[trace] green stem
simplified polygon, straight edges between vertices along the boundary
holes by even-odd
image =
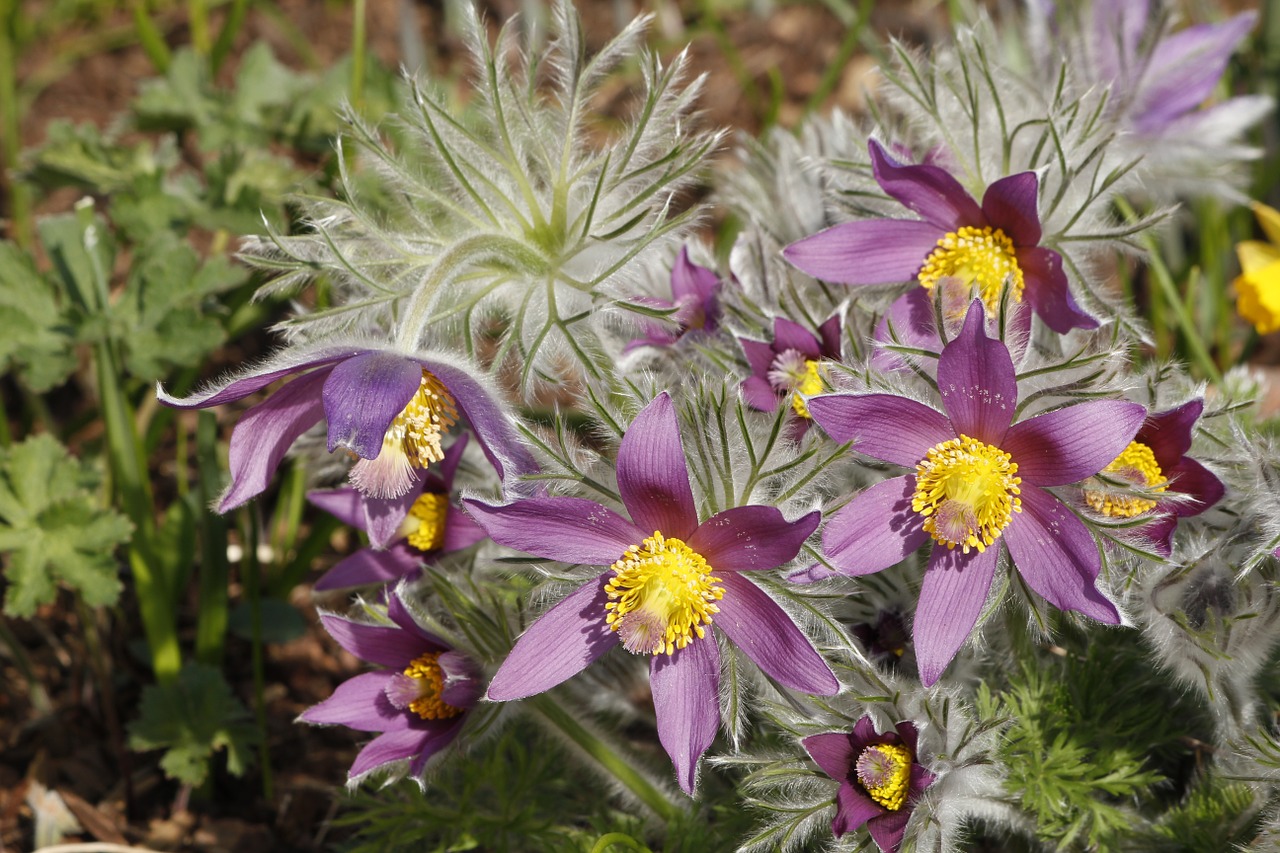
[[[547,694],[542,694],[525,700],[526,704],[567,737],[635,795],[643,803],[665,822],[670,823],[678,817],[681,810],[669,797],[632,766],[632,762],[605,743]]]
[[[4,141],[0,154],[0,162],[9,190],[13,237],[19,245],[28,248],[32,247],[34,234],[30,188],[15,178],[21,146],[21,117],[17,89],[17,41],[15,33],[19,12],[15,0],[0,0],[0,140]]]
[[[199,662],[220,668],[223,662],[224,645],[228,622],[227,523],[222,517],[207,509],[201,514],[200,531],[201,557],[199,568],[199,598],[196,633],[196,655]],[[202,411],[198,417],[196,444],[198,472],[197,486],[201,507],[208,507],[216,496],[216,486],[221,477],[218,453],[218,430],[216,417],[212,412]]]
[[[231,6],[226,19],[211,50],[210,59],[211,72],[215,75],[230,52],[236,36],[242,27],[247,13],[248,0],[232,0]]]
[[[362,105],[366,56],[366,0],[354,0],[353,17],[352,69],[350,87],[350,99],[352,107],[358,112]]]
[[[146,0],[134,0],[132,5],[134,22],[140,44],[155,68],[161,74],[166,73],[171,62],[171,54],[163,35],[150,15]]]
[[[197,56],[206,58],[210,53],[210,43],[208,17],[207,9],[203,0],[188,0],[188,21],[192,47]]]
[[[250,604],[252,661],[256,719],[260,732],[259,756],[261,768],[264,800],[273,801],[273,779],[271,770],[265,702],[265,680],[263,654],[261,601],[262,587],[261,569],[256,555],[261,537],[261,525],[257,513],[248,509],[249,528],[244,557],[245,576],[244,581]]]

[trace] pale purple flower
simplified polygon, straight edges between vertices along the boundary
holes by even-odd
[[[680,787],[692,794],[697,763],[714,738],[719,722],[719,647],[708,629],[712,623],[771,678],[790,689],[830,696],[840,688],[828,665],[781,607],[745,574],[774,568],[792,559],[820,521],[817,511],[789,522],[775,506],[733,507],[699,523],[673,402],[663,392],[638,415],[623,438],[617,456],[618,487],[631,520],[597,503],[574,497],[531,498],[496,507],[469,498],[463,504],[495,542],[545,559],[611,568],[579,588],[533,623],[519,639],[491,682],[487,697],[500,702],[539,694],[569,679],[619,643],[632,653],[648,655],[659,738],[674,763]]]
[[[714,332],[718,329],[721,312],[718,295],[721,284],[720,277],[712,270],[693,263],[688,256],[688,248],[682,248],[671,272],[670,280],[672,299],[668,300],[648,297],[641,300],[643,304],[657,308],[674,309],[669,319],[678,326],[673,331],[668,324],[652,322],[646,324],[644,337],[630,341],[623,350],[628,351],[643,346],[665,347],[674,344],[686,334],[692,331]]]
[[[317,591],[396,581],[416,572],[426,560],[434,556],[464,549],[484,539],[484,533],[468,515],[450,502],[453,481],[459,461],[468,441],[468,435],[463,432],[445,452],[438,469],[425,473],[404,497],[388,501],[370,500],[351,487],[310,491],[306,497],[312,504],[330,513],[346,524],[366,532],[371,544],[338,562],[314,584]]]
[[[839,315],[833,315],[820,326],[816,335],[794,321],[780,317],[774,319],[774,340],[768,343],[744,338],[738,338],[751,370],[751,375],[741,383],[742,396],[751,407],[761,411],[774,412],[783,401],[789,401],[798,416],[807,419],[808,415],[803,396],[817,393],[824,389],[821,362],[825,359],[839,361],[841,356],[841,323]]]
[[[918,731],[912,722],[898,722],[892,730],[877,734],[871,716],[864,716],[855,725],[852,731],[824,733],[804,738],[801,744],[825,773],[840,783],[836,799],[836,814],[831,825],[836,838],[865,825],[873,840],[883,853],[897,853],[916,800],[937,778],[916,760]]]
[[[341,646],[361,660],[387,668],[358,675],[342,683],[328,699],[304,712],[298,719],[307,723],[343,725],[356,730],[381,733],[361,750],[349,771],[348,784],[353,784],[374,770],[407,761],[409,775],[421,781],[428,761],[456,739],[469,710],[476,704],[482,689],[477,664],[419,626],[395,591],[387,598],[388,614],[394,625],[374,625],[324,613],[321,618],[326,629]]]
[[[288,375],[297,377],[242,414],[232,434],[229,452],[231,483],[219,500],[218,512],[227,512],[263,492],[292,442],[321,420],[327,421],[329,452],[342,448],[358,458],[351,472],[351,483],[372,502],[401,499],[417,484],[421,470],[443,458],[442,440],[464,418],[470,425],[500,477],[507,478],[535,470],[537,465],[519,440],[512,423],[500,405],[456,358],[442,355],[412,355],[355,345],[291,350],[186,398],[174,398],[158,388],[160,402],[178,408],[208,408],[243,398]]]
[[[1098,322],[1079,308],[1070,292],[1060,253],[1040,245],[1042,231],[1037,208],[1038,177],[1029,171],[1001,178],[987,187],[980,206],[950,173],[934,165],[900,165],[873,139],[868,144],[875,177],[882,190],[921,217],[917,219],[869,219],[841,223],[788,246],[783,252],[789,261],[804,272],[822,280],[854,285],[874,285],[916,281],[930,290],[944,279],[957,278],[977,290],[989,312],[995,313],[1003,288],[1010,287],[1015,301],[1025,300],[1048,327],[1062,334],[1074,328],[1095,328]]]
[[[970,634],[986,602],[1003,543],[1026,585],[1059,609],[1078,611],[1101,622],[1118,623],[1116,607],[1095,586],[1101,567],[1096,543],[1085,524],[1045,488],[1076,483],[1099,472],[1122,452],[1140,428],[1146,412],[1141,405],[1114,399],[1084,402],[1012,424],[1018,393],[1013,365],[1006,345],[986,336],[982,304],[975,299],[959,335],[942,350],[936,374],[945,414],[914,400],[890,394],[830,394],[808,400],[813,419],[837,442],[854,441],[854,449],[872,458],[916,469],[912,473],[882,481],[857,496],[829,520],[822,535],[827,561],[841,574],[860,575],[878,572],[904,559],[931,539],[938,543],[931,552],[914,619],[913,636],[921,681],[933,685]]]

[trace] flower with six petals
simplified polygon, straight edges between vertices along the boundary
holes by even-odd
[[[816,336],[794,321],[780,317],[774,319],[774,339],[771,344],[739,337],[739,341],[753,374],[741,383],[743,397],[752,408],[767,412],[775,411],[780,402],[789,398],[792,408],[798,416],[807,420],[809,415],[802,395],[816,394],[824,389],[821,363],[823,359],[839,360],[841,356],[841,323],[839,315],[834,315],[821,325]]]

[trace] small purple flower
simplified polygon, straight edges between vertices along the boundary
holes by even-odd
[[[1170,491],[1180,493],[1192,499],[1161,507],[1156,498],[1113,492],[1103,484],[1085,489],[1085,502],[1096,512],[1112,518],[1132,518],[1151,512],[1151,520],[1137,529],[1154,543],[1156,552],[1167,558],[1172,553],[1172,538],[1179,518],[1195,516],[1212,507],[1226,493],[1223,483],[1199,462],[1186,456],[1192,442],[1192,429],[1203,411],[1203,400],[1195,399],[1174,409],[1148,417],[1134,438],[1121,454],[1101,471],[1102,475],[1157,492]]]
[[[535,470],[537,465],[524,448],[504,411],[456,358],[440,355],[409,355],[359,346],[331,347],[284,351],[277,357],[186,398],[174,398],[157,388],[160,402],[178,408],[206,408],[241,399],[287,376],[298,376],[242,415],[232,434],[229,453],[232,482],[219,501],[218,512],[227,512],[263,492],[292,442],[322,419],[328,422],[328,451],[342,447],[358,458],[350,473],[352,484],[372,502],[401,499],[416,485],[420,470],[444,458],[443,439],[462,417],[468,421],[497,472],[503,478]]]
[[[854,498],[828,521],[822,536],[827,559],[840,574],[859,575],[878,572],[904,559],[931,539],[939,544],[932,549],[914,620],[913,634],[920,678],[927,685],[935,683],[973,629],[988,597],[1003,542],[1025,583],[1052,604],[1113,625],[1120,620],[1116,607],[1095,588],[1101,564],[1094,538],[1080,519],[1045,488],[1066,485],[1096,474],[1128,445],[1141,425],[1146,411],[1138,404],[1113,399],[1081,403],[1011,424],[1018,396],[1013,364],[1006,345],[985,335],[982,303],[975,299],[959,335],[942,350],[937,378],[946,415],[911,399],[887,394],[830,394],[808,400],[813,419],[837,442],[855,441],[855,449],[872,458],[914,468],[914,472],[878,483]]]
[[[348,784],[354,784],[374,770],[407,760],[409,774],[421,782],[427,762],[456,738],[468,712],[477,702],[482,689],[477,664],[425,631],[415,621],[395,591],[388,598],[388,614],[394,626],[366,624],[327,614],[321,616],[325,628],[342,647],[364,661],[388,668],[362,674],[343,682],[330,698],[304,712],[299,719],[312,724],[336,724],[380,734],[361,750],[349,771]]]
[[[770,343],[741,338],[739,342],[753,374],[742,382],[741,389],[747,404],[760,411],[774,412],[781,402],[788,399],[797,415],[805,419],[810,418],[803,397],[818,393],[824,389],[821,363],[822,359],[841,360],[841,323],[839,315],[834,315],[819,326],[817,336],[792,320],[779,317],[774,319],[774,340]]]
[[[817,511],[789,523],[776,507],[736,506],[699,523],[673,403],[663,392],[640,413],[625,434],[617,454],[617,484],[631,521],[595,502],[571,497],[531,498],[499,507],[468,499],[463,503],[494,541],[525,553],[568,563],[610,566],[610,570],[579,588],[537,620],[521,636],[489,685],[488,698],[497,702],[518,699],[546,691],[572,677],[616,645],[650,657],[650,674],[660,741],[672,759],[681,788],[692,794],[697,762],[713,740],[719,724],[719,648],[707,628],[713,623],[768,675],[787,688],[829,696],[840,688],[830,668],[780,606],[744,574],[773,568],[792,559],[820,521]]]
[[[670,326],[654,322],[646,324],[644,337],[630,341],[624,349],[625,353],[642,346],[664,347],[672,345],[687,333],[696,330],[713,332],[718,329],[721,312],[718,296],[721,282],[719,276],[713,271],[690,262],[687,248],[682,248],[671,273],[672,299],[643,298],[642,303],[656,308],[675,309],[670,319],[679,327],[673,331]]]
[[[912,722],[899,722],[892,731],[877,733],[870,716],[863,716],[849,733],[838,732],[824,733],[804,738],[802,743],[808,753],[825,773],[840,783],[836,799],[836,814],[831,826],[836,838],[865,825],[874,841],[883,853],[896,853],[901,843],[915,803],[923,792],[935,781],[935,776],[917,762],[917,729]]]
[[[395,581],[419,569],[424,560],[437,553],[447,553],[468,548],[486,537],[471,518],[449,501],[456,469],[469,437],[463,432],[445,452],[437,473],[427,473],[401,498],[389,501],[371,501],[355,489],[347,487],[309,492],[307,498],[311,503],[335,516],[346,524],[369,533],[371,545],[343,559],[316,582],[314,588],[319,591]]]
[[[995,311],[1006,285],[1017,303],[1025,298],[1044,323],[1056,332],[1096,327],[1098,322],[1079,308],[1070,293],[1059,252],[1040,246],[1042,232],[1037,209],[1038,177],[1029,171],[1002,178],[988,186],[980,206],[950,173],[933,165],[903,165],[894,160],[877,141],[870,140],[869,149],[876,180],[886,193],[923,218],[919,219],[873,219],[841,223],[788,246],[783,253],[797,268],[819,279],[854,285],[890,284],[915,280],[929,290],[945,279],[960,279],[966,287],[975,288],[990,313]]]

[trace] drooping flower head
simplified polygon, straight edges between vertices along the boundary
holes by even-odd
[[[840,783],[836,799],[836,814],[832,823],[832,830],[836,838],[865,825],[872,838],[883,853],[896,853],[901,843],[916,800],[935,780],[935,776],[917,761],[917,728],[912,722],[900,722],[890,731],[878,734],[870,716],[864,716],[855,725],[852,731],[824,733],[804,738],[801,744],[824,772]]]
[[[1241,241],[1236,248],[1242,273],[1233,283],[1238,296],[1237,309],[1242,318],[1253,324],[1259,334],[1267,334],[1280,330],[1280,211],[1255,201],[1253,209],[1268,241]]]
[[[412,355],[366,347],[329,347],[285,352],[276,358],[186,398],[174,398],[158,388],[160,402],[178,408],[206,408],[241,399],[286,376],[298,376],[242,415],[233,432],[229,452],[232,482],[219,501],[218,512],[228,512],[264,491],[288,448],[303,433],[323,419],[327,422],[329,452],[342,447],[357,458],[350,474],[352,485],[371,501],[397,500],[413,490],[425,468],[444,459],[443,440],[464,419],[469,423],[501,478],[534,470],[537,465],[518,439],[514,427],[497,401],[455,360],[440,356]]]
[[[484,535],[472,519],[450,502],[453,481],[459,461],[468,442],[468,434],[462,433],[446,451],[437,469],[422,476],[405,496],[390,501],[370,500],[353,487],[310,491],[306,499],[349,525],[368,533],[371,544],[340,561],[314,584],[317,591],[396,581],[414,572],[431,556],[464,549],[484,539]]]
[[[988,312],[994,313],[1004,290],[1009,289],[1015,302],[1027,301],[1036,315],[1055,332],[1097,327],[1097,321],[1079,308],[1070,292],[1060,253],[1040,245],[1042,233],[1037,207],[1039,180],[1033,171],[1003,177],[988,186],[979,205],[949,172],[933,165],[904,165],[893,159],[877,141],[871,139],[869,147],[875,178],[885,192],[922,218],[918,219],[870,219],[841,223],[788,246],[783,253],[797,268],[819,279],[853,285],[875,285],[914,281],[931,290],[944,280],[957,279],[980,296]]]
[[[721,286],[720,277],[712,270],[693,263],[689,258],[687,246],[681,250],[671,271],[670,282],[672,296],[670,300],[647,298],[640,301],[653,307],[674,309],[671,320],[678,327],[674,330],[667,324],[653,322],[646,325],[644,337],[630,341],[623,350],[628,351],[643,346],[663,347],[672,345],[689,332],[700,331],[713,332],[718,330],[721,312],[718,294]]]
[[[1172,538],[1179,518],[1195,516],[1207,510],[1223,497],[1225,489],[1221,481],[1198,461],[1186,456],[1191,447],[1193,426],[1204,410],[1203,400],[1195,399],[1171,410],[1148,417],[1135,437],[1118,457],[1099,473],[1104,476],[1149,491],[1147,495],[1119,492],[1101,482],[1085,489],[1085,502],[1095,511],[1107,517],[1125,519],[1150,514],[1150,521],[1139,528],[1161,556],[1168,557],[1172,550]],[[1161,506],[1158,494],[1166,491],[1179,493],[1191,499]]]
[[[808,400],[813,419],[836,441],[855,441],[854,449],[872,458],[912,468],[914,472],[878,483],[854,498],[828,521],[822,536],[826,559],[840,574],[861,575],[877,572],[897,563],[929,541],[934,542],[914,619],[913,633],[920,677],[925,684],[934,684],[969,635],[985,604],[1003,544],[1026,585],[1052,604],[1114,625],[1120,618],[1115,606],[1095,588],[1101,564],[1094,538],[1077,516],[1046,489],[1091,477],[1120,454],[1136,434],[1146,413],[1141,405],[1117,400],[1088,401],[1012,424],[1018,393],[1013,365],[1006,345],[985,335],[983,305],[975,299],[961,331],[941,352],[937,378],[945,414],[914,400],[890,394],[830,394]]]
[[[546,691],[572,677],[616,645],[648,658],[660,741],[672,759],[681,788],[692,794],[697,762],[713,740],[719,724],[719,649],[709,629],[714,624],[772,679],[791,689],[822,695],[833,695],[840,687],[829,667],[780,606],[745,574],[774,568],[792,559],[820,521],[817,512],[789,522],[775,506],[732,507],[699,523],[673,402],[663,392],[638,415],[624,435],[617,456],[618,487],[630,520],[592,501],[571,497],[530,498],[497,507],[469,499],[463,503],[491,539],[505,546],[551,560],[609,568],[538,618],[519,639],[489,685],[488,697],[496,702],[518,699]]]
[[[361,750],[349,771],[348,784],[355,784],[375,770],[407,762],[408,774],[421,782],[428,761],[455,740],[465,721],[466,713],[476,704],[482,689],[478,666],[466,656],[448,647],[443,641],[422,629],[405,606],[398,590],[387,597],[388,615],[393,625],[374,625],[327,614],[321,617],[326,630],[345,649],[362,660],[387,668],[359,675],[340,684],[331,697],[304,712],[299,719],[307,723],[343,725],[356,730],[381,733]]]
[[[768,343],[739,337],[739,342],[753,373],[741,385],[743,397],[751,407],[761,411],[774,412],[782,401],[789,401],[797,416],[806,420],[810,417],[803,397],[821,392],[824,388],[822,359],[840,360],[841,354],[841,323],[839,315],[833,315],[818,328],[816,336],[799,324],[780,316],[774,319],[774,340]]]

